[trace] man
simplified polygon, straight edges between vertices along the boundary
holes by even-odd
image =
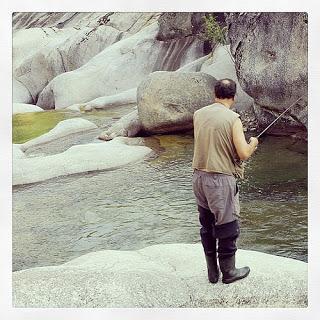
[[[233,104],[236,91],[236,83],[230,79],[225,79],[215,82],[215,103],[197,110],[194,115],[194,127],[193,190],[197,202],[201,227],[200,234],[207,265],[209,282],[217,283],[219,276],[219,269],[217,263],[217,238],[218,240],[218,257],[223,283],[230,283],[245,277],[250,273],[249,267],[235,268],[236,241],[240,232],[238,219],[240,211],[239,195],[236,178],[243,178],[243,171],[242,160],[247,160],[254,152],[258,144],[258,139],[252,136],[247,144],[243,130],[243,126],[238,114],[230,110]]]

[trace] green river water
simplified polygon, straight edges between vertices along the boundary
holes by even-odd
[[[193,136],[185,134],[147,137],[143,142],[155,151],[156,155],[137,163],[112,171],[104,171],[60,177],[39,183],[13,187],[13,271],[37,266],[57,265],[89,252],[108,249],[132,250],[155,244],[168,243],[199,243],[199,223],[191,184],[192,174]],[[242,225],[238,248],[250,249],[307,261],[307,147],[305,143],[296,142],[289,138],[268,136],[263,139],[256,153],[246,164],[246,177],[240,184]],[[18,115],[13,118],[13,143],[20,143],[48,131],[63,119],[73,117],[74,113],[48,111],[41,113]],[[122,115],[111,110],[81,115],[102,127],[109,121]],[[86,143],[92,141],[92,134],[82,134],[75,137],[69,137],[64,142],[64,149],[73,143]],[[61,146],[50,144],[32,152],[36,154],[61,152]]]

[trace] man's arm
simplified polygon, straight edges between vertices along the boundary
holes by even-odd
[[[249,143],[247,143],[244,134],[243,130],[243,126],[241,120],[238,118],[235,122],[233,126],[233,132],[232,130],[233,138],[233,142],[240,160],[247,160],[254,152],[258,144],[258,139],[254,137],[251,137]]]

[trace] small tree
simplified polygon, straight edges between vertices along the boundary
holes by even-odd
[[[209,14],[206,16],[204,16],[205,38],[210,42],[212,49],[217,44],[226,45],[227,43],[226,34],[227,36],[227,27],[222,28],[216,20],[216,18],[213,14]]]

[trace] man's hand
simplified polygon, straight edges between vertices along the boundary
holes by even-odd
[[[258,144],[258,139],[254,137],[249,138],[250,139],[248,144],[244,135],[242,121],[238,118],[235,122],[233,126],[232,135],[233,133],[233,142],[240,160],[247,160],[252,154],[255,150]]]
[[[249,141],[249,145],[253,147],[254,150],[258,149],[257,148],[257,146],[259,142],[257,138],[255,137],[250,137]]]

